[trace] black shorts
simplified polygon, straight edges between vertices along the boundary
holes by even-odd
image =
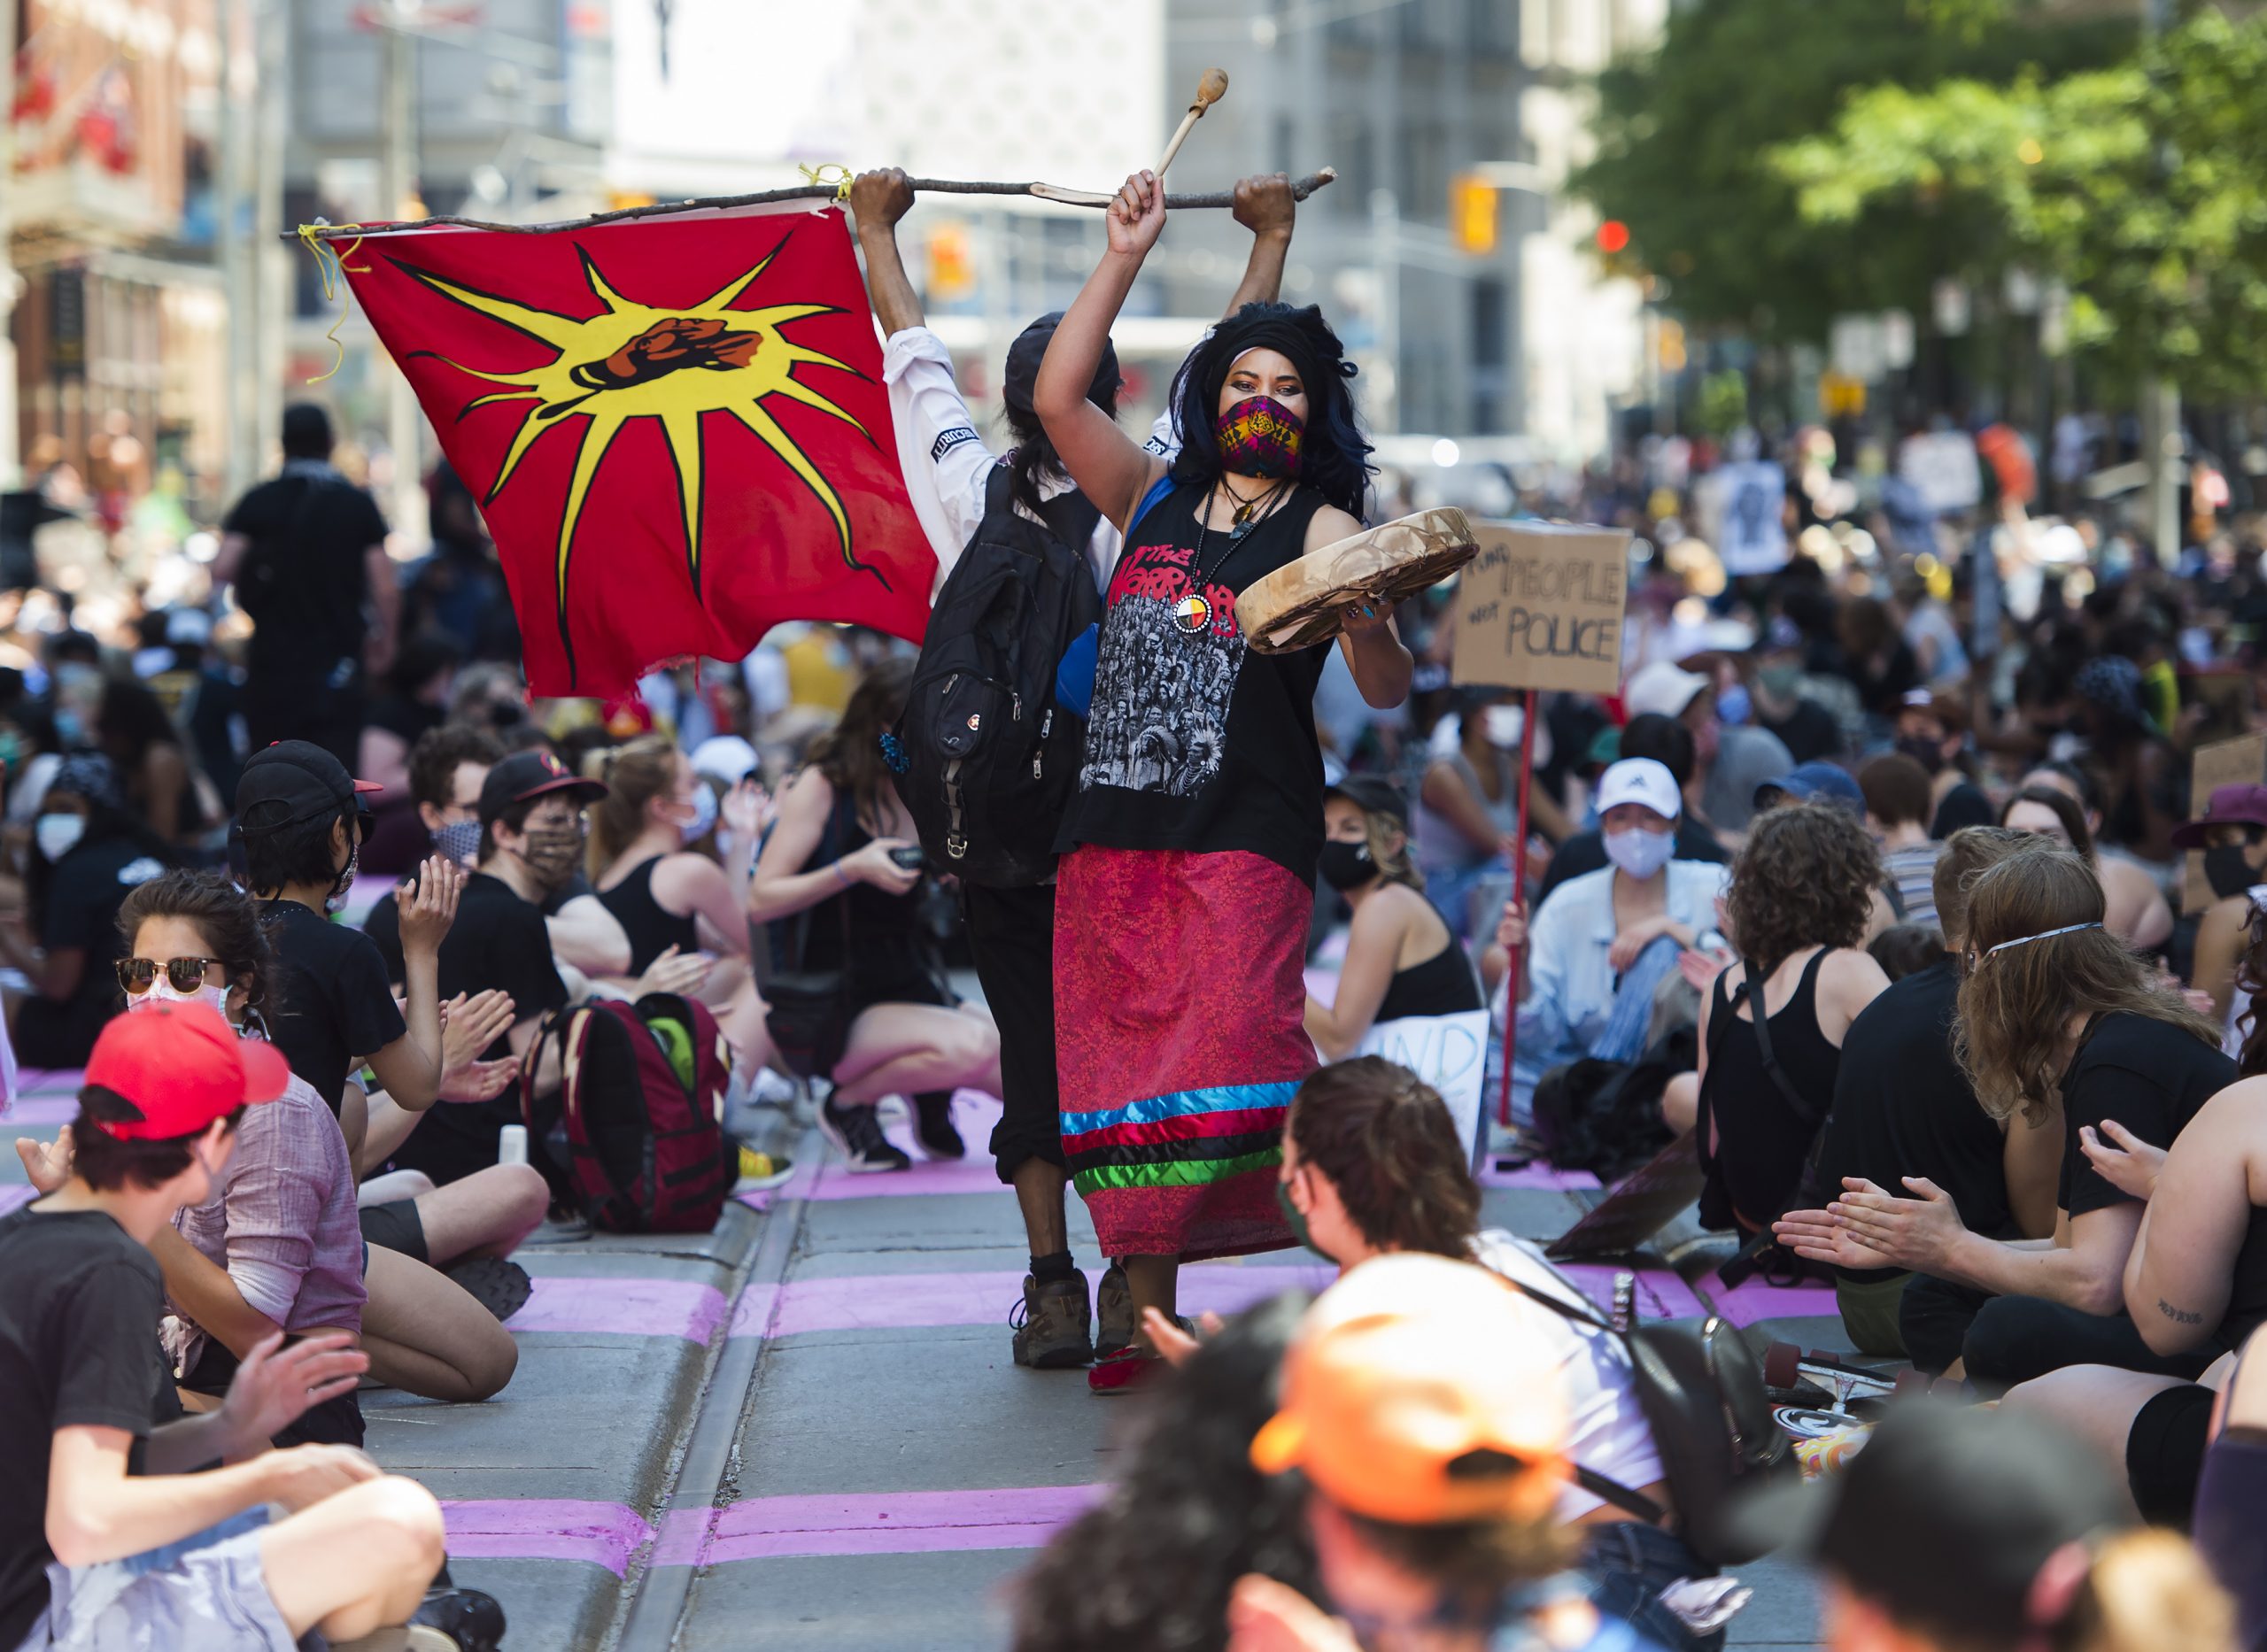
[[[358,1211],[359,1226],[365,1244],[375,1245],[424,1263],[429,1260],[422,1224],[414,1200],[405,1199],[364,1207]]]
[[[359,1447],[363,1445],[365,1426],[356,1392],[351,1391],[310,1408],[298,1421],[272,1438],[278,1449],[301,1444],[345,1445]],[[239,1361],[224,1345],[208,1337],[197,1363],[180,1386],[198,1393],[224,1397],[235,1375]]]
[[[2145,1522],[2184,1531],[2189,1530],[2205,1457],[2211,1413],[2217,1396],[2213,1389],[2190,1384],[2155,1394],[2138,1411],[2128,1436],[2125,1456],[2131,1492]]]

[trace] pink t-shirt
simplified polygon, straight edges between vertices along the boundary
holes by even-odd
[[[245,1108],[220,1190],[208,1203],[179,1211],[174,1226],[194,1248],[227,1272],[248,1304],[293,1334],[335,1328],[360,1332],[365,1296],[355,1177],[339,1123],[313,1087],[295,1075],[281,1099]],[[163,1341],[178,1376],[195,1369],[205,1335],[169,1301]]]

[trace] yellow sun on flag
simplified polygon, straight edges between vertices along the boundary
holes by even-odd
[[[586,250],[578,248],[589,291],[605,308],[588,320],[560,314],[468,287],[404,262],[399,268],[452,301],[499,320],[553,351],[552,361],[509,374],[478,370],[431,351],[418,351],[477,379],[506,387],[468,402],[457,418],[494,403],[530,403],[483,503],[493,503],[537,440],[569,418],[584,424],[561,518],[555,560],[556,597],[562,644],[567,644],[567,578],[575,531],[590,489],[612,444],[631,420],[657,420],[676,468],[692,589],[700,591],[704,466],[700,421],[709,413],[730,415],[754,434],[809,487],[834,520],[841,557],[852,569],[883,575],[854,555],[848,515],[834,488],[763,404],[771,397],[785,398],[838,418],[873,440],[857,418],[793,374],[805,363],[857,374],[848,363],[786,338],[785,324],[838,310],[836,305],[787,303],[749,311],[731,308],[778,255],[778,246],[753,267],[699,304],[661,307],[630,299],[608,284]]]

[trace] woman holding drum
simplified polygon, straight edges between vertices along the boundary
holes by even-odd
[[[1086,398],[1111,325],[1165,219],[1162,186],[1146,171],[1129,179],[1109,211],[1109,250],[1055,334],[1034,388],[1034,406],[1072,480],[1126,536],[1095,645],[1084,766],[1061,844],[1056,985],[1064,1154],[1114,1267],[1100,1291],[1095,1392],[1132,1387],[1157,1367],[1136,1331],[1142,1308],[1174,1314],[1179,1262],[1280,1247],[1291,1239],[1275,1199],[1283,1111],[1315,1061],[1304,1025],[1303,963],[1322,834],[1323,776],[1311,706],[1325,657],[1312,647],[1272,654],[1249,645],[1234,611],[1239,592],[1299,557],[1355,535],[1369,470],[1347,382],[1355,370],[1317,309],[1254,304],[1222,323],[1182,367],[1172,391],[1184,445],[1172,463],[1147,452]],[[1381,601],[1346,609],[1337,641],[1368,704],[1389,708],[1406,697],[1413,667]],[[1081,650],[1074,648],[1062,685],[1071,705],[1081,699]]]

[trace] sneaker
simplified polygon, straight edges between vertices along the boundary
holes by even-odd
[[[1096,1359],[1087,1373],[1090,1393],[1099,1397],[1111,1397],[1141,1390],[1161,1378],[1170,1368],[1164,1360],[1145,1355],[1130,1346]]]
[[[839,1106],[831,1098],[821,1107],[817,1123],[822,1133],[843,1156],[849,1174],[868,1174],[909,1170],[910,1157],[887,1139],[871,1107]]]
[[[1088,1364],[1095,1355],[1090,1338],[1090,1314],[1086,1278],[1082,1273],[1042,1286],[1028,1273],[1024,1282],[1022,1298],[1010,1313],[1015,1364],[1045,1370],[1076,1368]]]
[[[738,1192],[777,1187],[787,1180],[793,1172],[793,1162],[784,1154],[774,1154],[742,1145],[738,1147]]]
[[[1103,1274],[1096,1292],[1095,1303],[1098,1327],[1095,1340],[1095,1356],[1100,1361],[1131,1347],[1139,1322],[1124,1270],[1113,1262]]]
[[[525,1305],[531,1293],[531,1280],[523,1268],[507,1259],[481,1255],[460,1261],[444,1270],[449,1278],[473,1297],[499,1322],[507,1321]]]
[[[502,1608],[492,1597],[477,1591],[451,1587],[430,1589],[406,1625],[384,1627],[352,1640],[330,1642],[331,1652],[499,1652],[506,1625]]]
[[[499,1652],[507,1625],[501,1605],[490,1595],[476,1590],[450,1587],[429,1590],[411,1620],[411,1626],[436,1629],[446,1636],[458,1652]]]
[[[938,1092],[914,1097],[917,1123],[915,1135],[925,1155],[932,1160],[959,1161],[966,1156],[965,1144],[952,1120],[952,1094],[948,1092]]]
[[[545,1221],[531,1243],[559,1243],[589,1240],[592,1235],[592,1230],[587,1216],[571,1206],[554,1201],[549,1208]]]

